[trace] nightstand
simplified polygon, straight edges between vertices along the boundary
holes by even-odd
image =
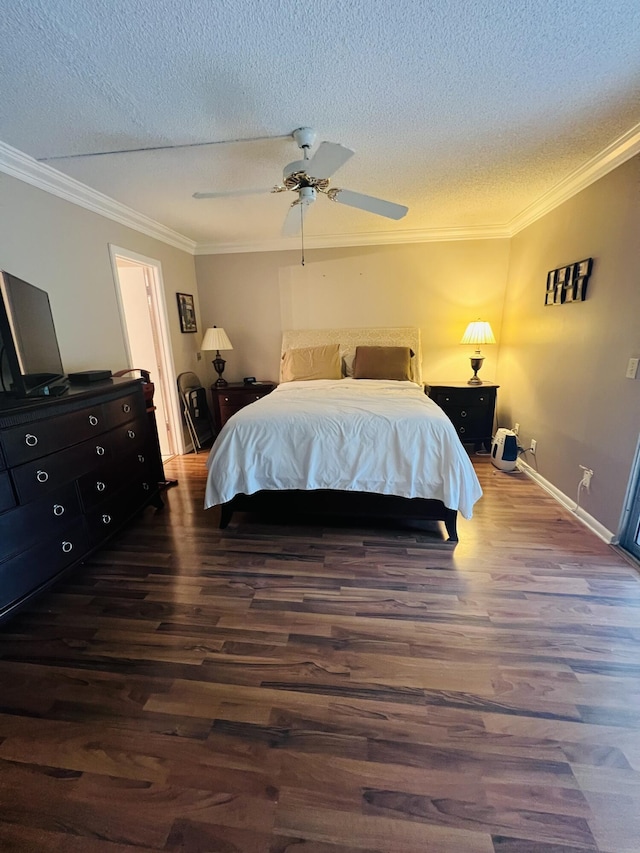
[[[490,453],[496,400],[498,385],[487,383],[480,385],[469,385],[465,383],[425,384],[425,393],[442,408],[454,425],[461,441],[465,443],[474,443],[476,451],[483,443],[486,450]]]
[[[211,386],[212,402],[215,424],[218,431],[222,428],[228,419],[239,410],[272,392],[276,386],[276,383],[268,382],[257,382],[252,384],[236,383],[229,383],[226,387]]]

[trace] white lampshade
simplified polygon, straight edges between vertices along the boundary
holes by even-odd
[[[472,345],[479,347],[486,344],[495,344],[496,340],[489,322],[478,320],[468,324],[460,343]]]
[[[215,326],[206,330],[201,346],[202,351],[232,350],[233,348],[228,336],[223,328],[219,328]]]

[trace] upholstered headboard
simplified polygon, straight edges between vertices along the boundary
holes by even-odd
[[[340,351],[342,358],[352,356],[357,346],[409,346],[415,354],[411,361],[411,379],[420,384],[422,383],[422,361],[420,329],[416,327],[377,327],[375,328],[302,329],[283,330],[281,353],[289,349],[295,349],[336,343],[340,344]]]

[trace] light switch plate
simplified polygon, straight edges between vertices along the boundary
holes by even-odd
[[[626,378],[635,379],[637,375],[639,360],[638,358],[629,358],[626,374]]]

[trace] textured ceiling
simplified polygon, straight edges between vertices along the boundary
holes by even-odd
[[[287,134],[304,124],[318,129],[318,139],[339,142],[356,150],[356,155],[336,174],[333,184],[409,205],[409,214],[398,223],[319,198],[307,216],[306,234],[324,238],[457,228],[504,225],[640,121],[640,3],[636,0],[448,0],[314,0],[91,0],[3,0],[3,48],[0,52],[0,140],[38,159],[89,152]],[[290,193],[195,201],[192,192],[267,187],[280,181],[282,167],[300,154],[292,138],[51,161],[50,165],[201,244],[273,246],[292,197]]]

